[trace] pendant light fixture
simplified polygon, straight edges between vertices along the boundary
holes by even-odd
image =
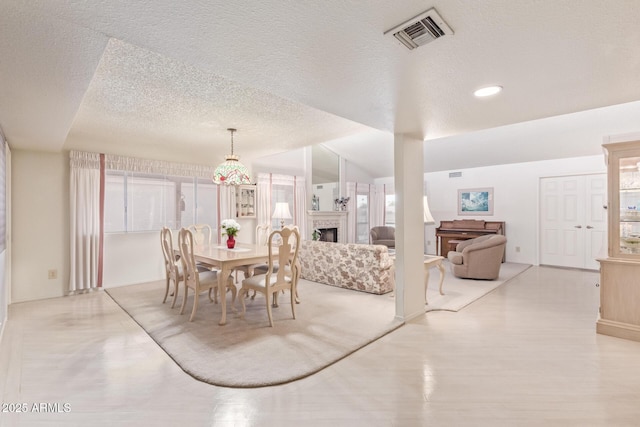
[[[226,156],[224,162],[217,166],[212,179],[215,184],[236,185],[247,184],[251,184],[251,181],[248,170],[239,160],[239,156],[235,155],[233,149],[234,147],[233,134],[238,130],[233,128],[226,129],[231,133],[231,154]]]

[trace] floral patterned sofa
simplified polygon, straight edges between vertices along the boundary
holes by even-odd
[[[301,277],[308,280],[334,286],[376,294],[383,294],[394,290],[394,263],[389,256],[387,247],[379,245],[334,243],[328,242],[303,240],[298,255],[301,267]]]

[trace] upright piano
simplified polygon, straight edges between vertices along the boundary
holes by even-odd
[[[461,220],[441,221],[440,226],[436,228],[436,237],[438,241],[437,246],[439,255],[446,257],[449,250],[454,250],[457,243],[462,240],[466,240],[477,237],[489,234],[494,234],[505,235],[505,222],[464,219]]]

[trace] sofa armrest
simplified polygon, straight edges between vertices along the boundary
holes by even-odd
[[[448,260],[453,264],[458,265],[462,265],[463,263],[463,256],[461,252],[454,251],[450,251],[447,256]]]

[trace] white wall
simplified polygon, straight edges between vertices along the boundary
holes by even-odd
[[[103,287],[106,288],[163,279],[164,275],[164,262],[160,244],[160,231],[154,232],[114,233],[105,233],[104,245]],[[177,234],[174,233],[174,245],[177,245]]]
[[[538,264],[538,244],[539,178],[544,177],[606,172],[603,155],[503,165],[459,170],[463,176],[458,178],[449,178],[449,171],[426,173],[425,178],[430,208],[436,223],[426,228],[427,252],[433,254],[437,252],[435,232],[441,221],[465,218],[492,221],[505,221],[506,225],[507,246],[506,259],[511,262]],[[494,187],[494,216],[457,216],[457,189],[476,188]],[[392,178],[375,180],[379,183],[393,183]],[[520,252],[516,252],[516,247],[520,247]]]
[[[302,176],[306,176],[306,158],[308,157],[306,147],[256,159],[254,160],[251,166],[254,182],[258,173],[265,173],[284,174]]]
[[[339,197],[339,183],[335,182],[336,183],[331,183],[317,184],[313,185],[312,196],[315,195],[319,198],[319,211],[330,211],[334,210],[334,200]]]
[[[5,250],[0,255],[0,341],[1,341],[8,314],[8,306],[11,301],[11,296],[10,292],[11,284],[11,268],[10,264],[11,260],[11,216],[10,212],[11,208],[11,151],[5,139],[1,128],[0,130],[0,142],[5,142],[4,146],[6,159],[5,166],[5,201],[4,199],[5,211],[4,213],[6,222]]]
[[[345,182],[353,182],[370,184],[374,183],[374,178],[354,163],[345,160]],[[393,158],[388,161],[393,162]]]
[[[12,150],[12,157],[12,282],[11,286],[12,302],[16,302],[62,296],[68,287],[69,271],[69,164],[68,152],[60,153],[49,153],[19,150]],[[57,270],[57,279],[48,279],[48,272],[51,268]]]

